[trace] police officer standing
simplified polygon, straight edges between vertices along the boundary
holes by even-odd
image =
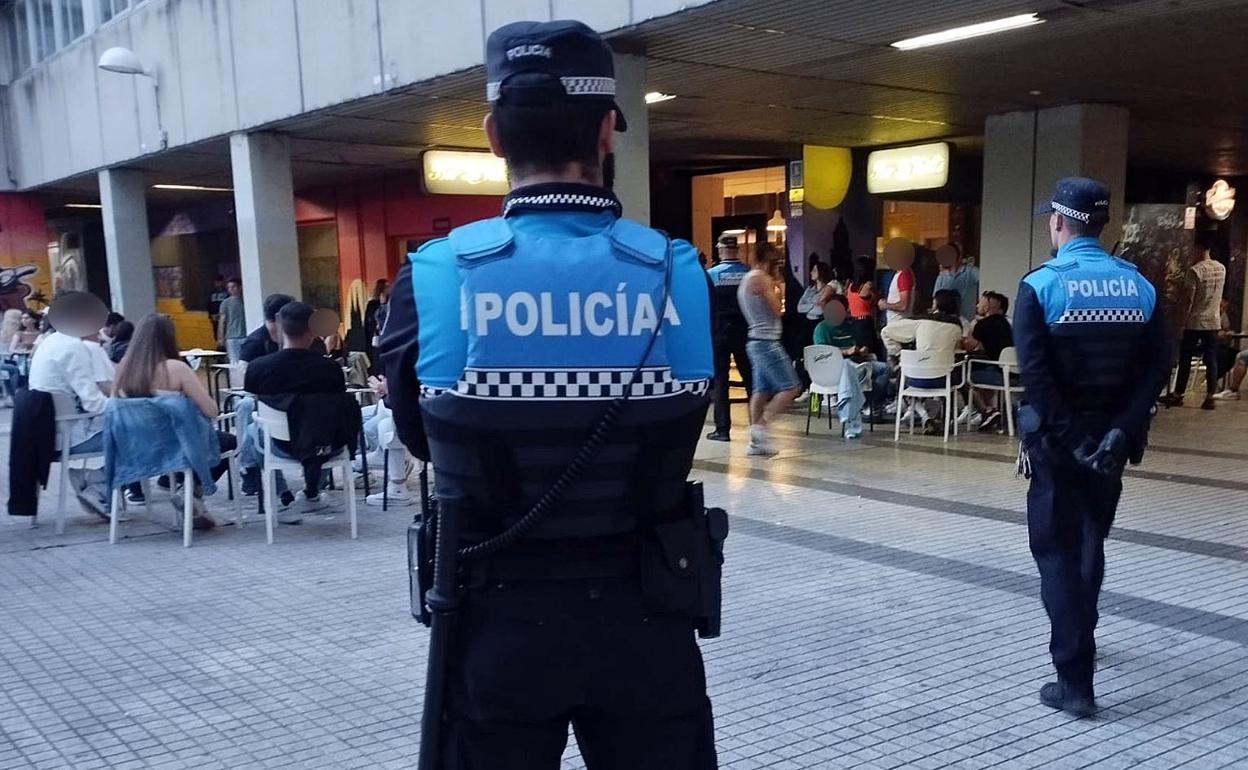
[[[749,396],[753,394],[752,366],[746,353],[747,325],[739,304],[737,290],[750,269],[740,260],[737,238],[731,235],[722,235],[717,245],[720,262],[707,271],[712,284],[714,380],[714,430],[705,437],[715,441],[730,441],[731,419],[729,385],[730,358],[735,362]]]
[[[695,248],[625,218],[604,174],[624,117],[616,105],[612,51],[594,31],[577,21],[517,22],[493,31],[487,42],[487,136],[492,150],[507,160],[512,188],[500,217],[467,225],[419,249],[397,278],[382,346],[399,433],[418,455],[424,433],[435,469],[440,528],[458,528],[462,564],[442,731],[422,741],[440,741],[440,768],[558,769],[571,723],[588,768],[700,769],[716,767],[711,711],[695,629],[702,550],[687,478],[705,415],[712,367],[709,288]]]
[[[1051,623],[1050,651],[1058,679],[1041,687],[1040,700],[1046,705],[1082,717],[1096,712],[1093,682],[1098,599],[1104,571],[1104,541],[1111,527],[1122,488],[1123,466],[1142,460],[1154,401],[1167,375],[1168,364],[1162,315],[1153,286],[1128,262],[1108,255],[1097,240],[1108,219],[1110,191],[1101,182],[1074,176],[1058,181],[1053,197],[1038,213],[1047,213],[1055,257],[1021,280],[1015,312],[1014,335],[1026,400],[1020,413],[1023,447],[1020,461],[1030,477],[1028,516],[1030,547],[1039,569],[1043,603]]]

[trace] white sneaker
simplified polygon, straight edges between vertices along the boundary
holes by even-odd
[[[970,415],[969,422],[971,429],[977,430],[983,423],[984,418],[982,414],[976,411]],[[964,420],[964,418],[960,418],[960,422]]]
[[[767,430],[761,426],[756,425],[750,427],[750,439],[747,450],[747,455],[754,456],[774,456],[777,452],[772,445]]]
[[[328,514],[332,513],[330,506],[323,496],[318,495],[316,498],[308,498],[305,492],[300,493],[296,501],[301,513],[306,515],[313,514]]]
[[[366,497],[366,505],[381,507],[385,503],[388,496],[388,507],[397,505],[402,506],[408,505],[416,499],[404,485],[400,484],[391,484],[386,497],[383,497],[383,492],[378,492],[371,494]]]
[[[967,422],[969,418],[972,419],[972,408],[968,405],[963,408],[956,419],[959,424]]]
[[[1238,391],[1227,389],[1213,396],[1214,400],[1233,401],[1239,401],[1241,397]]]

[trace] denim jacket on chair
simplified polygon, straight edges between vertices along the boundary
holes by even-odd
[[[106,482],[110,489],[126,484],[164,474],[191,468],[201,481],[205,495],[215,492],[215,483],[211,476],[211,468],[219,461],[220,451],[215,429],[190,399],[179,395],[161,395],[149,398],[110,398],[105,409],[104,445]]]

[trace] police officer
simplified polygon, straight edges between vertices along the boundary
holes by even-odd
[[[382,346],[399,433],[418,455],[427,436],[442,519],[457,525],[464,548],[493,542],[536,509],[542,514],[536,527],[485,558],[465,558],[448,685],[442,767],[516,770],[558,768],[571,723],[588,768],[715,768],[710,704],[687,591],[695,546],[686,523],[686,483],[705,414],[712,370],[709,289],[695,248],[621,216],[621,206],[603,176],[624,118],[616,104],[612,51],[594,31],[577,21],[514,22],[491,33],[487,45],[488,142],[508,163],[512,187],[500,217],[463,226],[417,250],[396,280]],[[603,432],[603,414],[629,395],[598,451],[586,453],[587,437]],[[556,495],[561,475],[584,454],[591,455],[580,478]]]
[[[713,413],[715,429],[705,437],[715,441],[730,441],[731,423],[729,387],[730,356],[734,362],[750,396],[753,392],[752,367],[746,352],[747,325],[739,305],[737,290],[750,268],[740,260],[738,242],[734,235],[722,235],[717,245],[720,262],[708,270],[712,286],[713,305],[714,407]]]
[[[1026,402],[1020,413],[1024,468],[1029,471],[1028,516],[1030,547],[1040,572],[1042,600],[1051,623],[1050,651],[1058,679],[1041,687],[1040,702],[1078,716],[1091,716],[1096,710],[1093,682],[1098,598],[1104,571],[1104,541],[1112,524],[1121,491],[1124,465],[1142,460],[1154,401],[1167,375],[1164,326],[1154,287],[1128,262],[1108,255],[1097,240],[1108,218],[1110,192],[1102,183],[1076,176],[1058,181],[1052,200],[1040,208],[1047,215],[1055,257],[1024,277],[1018,290],[1014,334]]]

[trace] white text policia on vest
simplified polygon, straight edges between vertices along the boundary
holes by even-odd
[[[624,291],[626,284],[620,284],[614,296],[606,292],[593,292],[583,296],[578,292],[567,293],[557,302],[554,294],[545,291],[536,295],[526,292],[516,292],[505,296],[492,292],[483,292],[461,297],[461,327],[466,331],[470,329],[470,308],[475,319],[475,335],[489,336],[492,321],[503,320],[510,335],[522,337],[538,334],[545,337],[581,336],[586,332],[591,336],[638,336],[653,332],[659,323],[655,302],[649,293],[640,293],[632,297]],[[672,326],[680,326],[681,322],[674,303],[669,300],[663,319]]]
[[[1089,280],[1071,280],[1066,282],[1068,295],[1073,296],[1077,294],[1084,297],[1122,297],[1139,296],[1139,289],[1134,280],[1121,278],[1113,279]]]

